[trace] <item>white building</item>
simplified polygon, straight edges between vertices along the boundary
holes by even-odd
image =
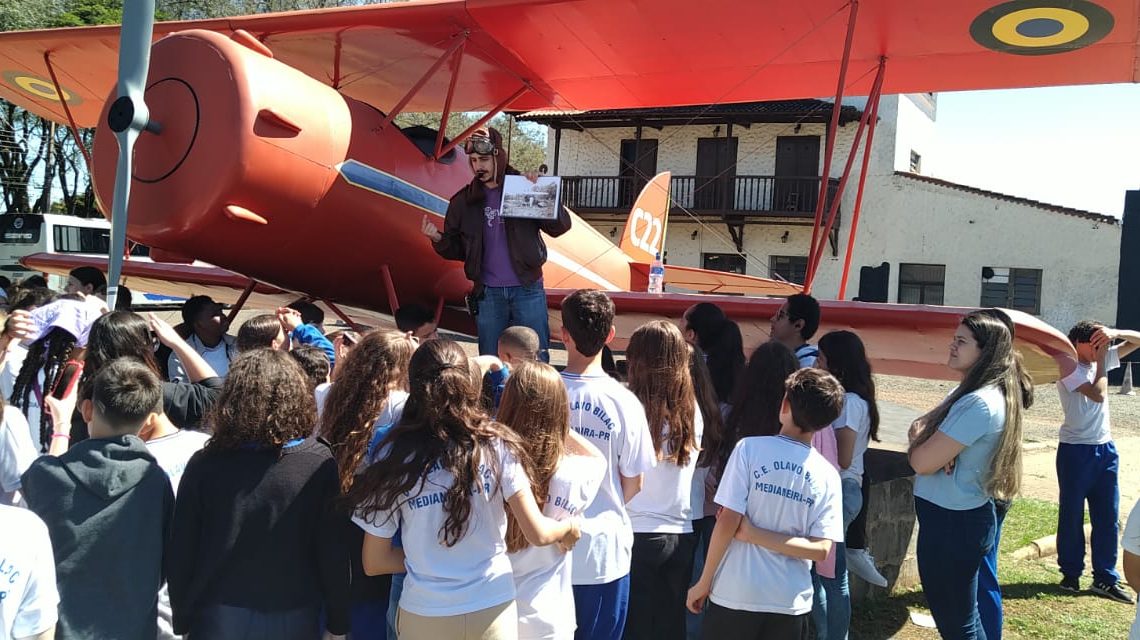
[[[723,269],[802,282],[807,262],[831,104],[817,99],[731,105],[571,113],[533,113],[519,118],[549,125],[548,165],[564,179],[564,202],[609,237],[616,238],[645,177],[667,169],[673,173],[673,200],[666,246],[667,263]],[[1063,331],[1084,316],[1114,322],[1122,228],[1116,217],[1056,206],[952,183],[932,177],[936,96],[924,94],[882,97],[845,297],[960,306],[1005,306],[1033,312]],[[837,298],[862,159],[859,154],[840,202],[839,214],[813,287],[818,298]],[[856,132],[862,99],[843,106],[829,183],[834,194]],[[861,267],[878,267],[889,266],[861,277]]]

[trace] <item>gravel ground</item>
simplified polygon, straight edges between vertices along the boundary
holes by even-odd
[[[919,379],[876,374],[877,396],[881,399],[921,411],[925,411],[937,404],[955,386],[952,382]],[[1025,440],[1031,442],[1056,442],[1058,429],[1064,418],[1055,384],[1046,384],[1035,387],[1035,403],[1026,413],[1023,425]],[[1113,433],[1115,437],[1140,436],[1140,395],[1128,396],[1119,395],[1119,387],[1109,387],[1109,399]]]

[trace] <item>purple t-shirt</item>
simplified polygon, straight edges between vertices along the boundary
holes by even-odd
[[[520,286],[521,282],[514,270],[509,251],[505,221],[500,215],[502,187],[493,189],[484,188],[486,199],[484,209],[482,281],[485,286],[500,287]]]

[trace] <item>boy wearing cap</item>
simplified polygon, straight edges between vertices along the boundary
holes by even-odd
[[[450,198],[442,232],[427,216],[423,220],[422,231],[432,242],[433,248],[442,258],[463,261],[466,277],[475,284],[468,300],[470,309],[476,316],[480,355],[496,355],[499,335],[510,325],[529,326],[538,333],[541,345],[540,358],[546,362],[549,339],[546,299],[542,278],[542,269],[547,253],[540,231],[556,238],[569,230],[571,223],[568,212],[561,207],[555,220],[541,220],[500,217],[504,175],[519,173],[508,165],[500,133],[493,128],[478,129],[467,141],[465,148],[474,176],[472,182]]]

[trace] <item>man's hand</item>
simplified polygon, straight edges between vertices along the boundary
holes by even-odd
[[[426,216],[424,216],[422,221],[421,232],[430,239],[433,243],[438,242],[442,237],[442,236],[437,226]]]
[[[283,328],[286,333],[290,333],[302,325],[303,323],[302,317],[299,311],[287,307],[283,307],[276,310],[277,317]]]
[[[537,183],[538,179],[541,175],[536,171],[527,171],[522,174],[526,179],[533,183]]]

